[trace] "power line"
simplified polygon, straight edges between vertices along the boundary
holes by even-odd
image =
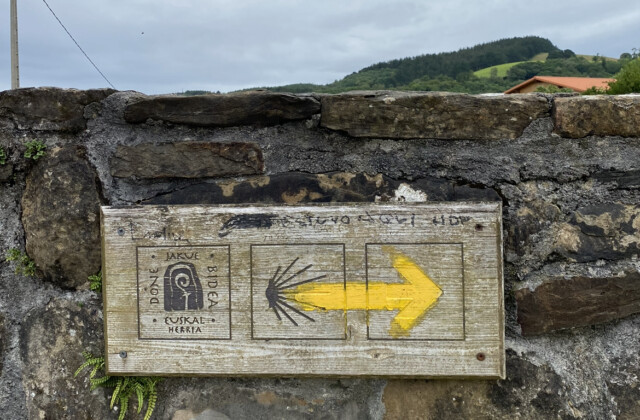
[[[88,60],[99,73],[112,88],[116,89],[115,87],[107,78],[81,47],[61,21],[49,5],[46,0],[42,0],[65,31]]]

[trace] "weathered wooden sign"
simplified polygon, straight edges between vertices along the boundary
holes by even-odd
[[[107,371],[111,374],[206,375],[394,376],[430,377],[451,376],[504,378],[504,319],[501,243],[501,207],[495,203],[455,204],[369,204],[286,206],[176,206],[102,207],[103,266]]]

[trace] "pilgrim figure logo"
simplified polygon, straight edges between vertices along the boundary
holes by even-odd
[[[197,310],[203,308],[203,295],[202,286],[194,265],[190,263],[180,262],[168,266],[165,272],[164,279],[164,306],[166,311]]]

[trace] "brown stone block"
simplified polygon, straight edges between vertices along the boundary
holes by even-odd
[[[640,273],[632,272],[620,277],[592,278],[582,277],[573,277],[569,279],[554,279],[539,286],[534,290],[522,289],[515,292],[518,315],[518,322],[521,326],[523,335],[534,335],[562,329],[603,323],[628,316],[640,312]]]
[[[22,221],[25,231],[27,253],[47,279],[65,288],[75,288],[87,282],[87,277],[99,271],[101,262],[101,252],[99,224],[99,210],[100,202],[98,177],[95,171],[86,160],[83,149],[76,146],[49,150],[44,158],[41,158],[26,178],[26,186],[22,201]]]
[[[86,129],[86,122],[83,116],[85,106],[93,102],[101,101],[116,91],[109,89],[79,90],[45,87],[43,88],[25,88],[0,92],[0,126],[27,130],[77,132]]]
[[[223,143],[201,142],[181,142],[177,143],[143,144],[132,146],[119,146],[110,163],[112,176],[124,178],[134,176],[140,178],[189,178],[235,176],[261,174],[264,170],[264,163],[261,149],[255,143]]]
[[[200,126],[269,125],[276,125],[289,121],[305,119],[309,118],[320,111],[320,104],[315,98],[308,96],[299,96],[281,93],[261,92],[248,92],[219,95],[207,95],[186,97],[176,96],[162,96],[152,97],[129,105],[125,110],[124,116],[125,120],[131,123],[141,123],[151,119],[164,121],[177,124],[184,124]]]
[[[549,115],[549,103],[543,96],[529,95],[472,95],[436,92],[432,93],[383,92],[362,92],[322,96],[321,126],[330,129],[344,131],[355,137],[396,138],[474,139],[483,140],[513,139],[522,135],[523,131],[533,120]]]
[[[640,137],[640,95],[623,95],[619,96],[598,95],[594,96],[580,96],[556,98],[554,102],[554,108],[555,132],[563,137],[580,138],[592,135],[601,136]]]

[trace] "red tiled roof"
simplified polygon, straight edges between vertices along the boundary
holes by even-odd
[[[506,94],[513,93],[530,84],[536,82],[548,83],[559,87],[560,88],[569,88],[577,92],[582,92],[592,87],[597,87],[607,90],[609,87],[608,83],[615,81],[615,79],[607,78],[566,77],[544,76],[534,76],[534,77],[524,82],[505,91]]]

